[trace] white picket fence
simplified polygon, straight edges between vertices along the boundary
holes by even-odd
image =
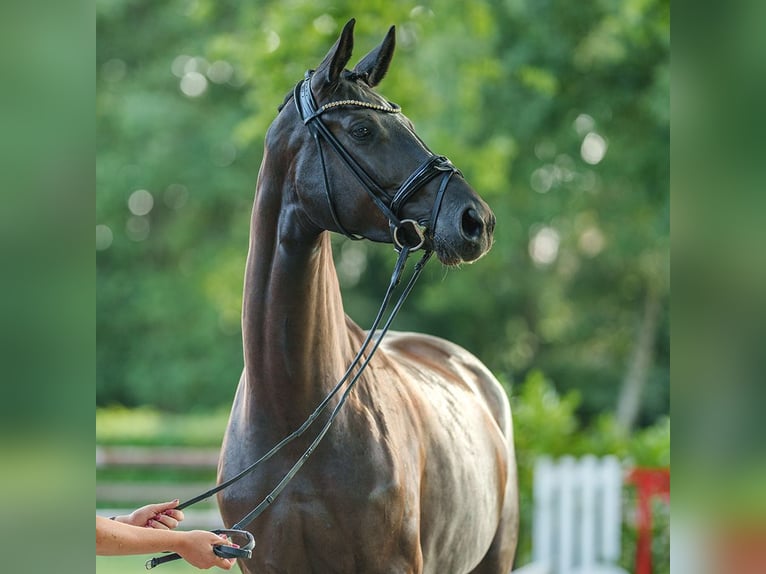
[[[534,504],[532,550],[533,562],[515,571],[521,574],[627,574],[617,566],[621,550],[621,517],[622,469],[616,457],[610,456],[599,458],[589,455],[578,460],[568,456],[555,461],[547,457],[541,457],[536,462],[534,470]]]

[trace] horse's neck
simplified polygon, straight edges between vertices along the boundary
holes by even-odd
[[[262,173],[260,177],[251,226],[250,248],[247,263],[243,301],[243,335],[245,366],[250,394],[256,409],[267,409],[287,425],[298,423],[315,407],[343,373],[352,352],[336,273],[332,259],[329,234],[308,232],[299,220],[298,210],[292,208],[289,197]]]

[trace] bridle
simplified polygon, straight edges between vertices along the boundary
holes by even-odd
[[[418,239],[409,245],[412,252],[423,246],[427,236],[432,240],[436,222],[447,185],[454,174],[460,174],[459,170],[444,156],[433,154],[414,131],[408,129],[428,153],[428,157],[402,182],[392,199],[365,170],[322,121],[322,117],[326,112],[343,107],[365,108],[384,113],[396,114],[401,112],[401,107],[390,102],[384,105],[350,99],[333,101],[317,107],[311,88],[311,81],[314,71],[308,70],[303,80],[294,87],[293,98],[300,117],[309,130],[316,143],[323,175],[324,189],[332,219],[340,232],[351,239],[358,240],[364,238],[348,231],[341,223],[331,195],[329,178],[321,141],[327,142],[354,175],[377,207],[389,221],[392,239],[396,249],[400,250],[406,242],[406,233],[400,231],[408,225]],[[442,178],[434,202],[430,217],[426,220],[401,219],[401,211],[405,203],[419,190],[440,174]],[[360,77],[352,73],[351,78]]]
[[[386,113],[400,113],[400,108],[394,104],[384,106],[356,100],[342,100],[330,102],[317,109],[311,90],[310,83],[313,71],[309,70],[302,81],[296,85],[293,94],[300,117],[316,141],[323,174],[324,187],[333,220],[343,234],[355,240],[364,238],[348,232],[340,222],[331,196],[329,181],[321,140],[328,142],[360,182],[375,204],[388,219],[394,244],[399,255],[381,305],[362,345],[342,377],[301,426],[283,439],[253,463],[228,480],[197,496],[179,504],[176,508],[181,510],[208,498],[238,481],[272,457],[286,445],[303,434],[325,410],[344,385],[348,383],[328,418],[307,449],[265,498],[230,529],[219,529],[212,532],[243,536],[247,539],[247,544],[241,548],[219,545],[213,547],[216,554],[226,558],[250,558],[255,542],[252,534],[243,529],[268,508],[309,458],[328,431],[354,387],[374,355],[433,252],[424,246],[427,237],[432,240],[436,221],[447,185],[453,174],[460,173],[446,157],[433,154],[414,132],[410,131],[422,144],[429,156],[400,186],[391,199],[343,146],[321,120],[321,116],[329,110],[345,107],[362,107]],[[429,219],[423,221],[400,218],[401,208],[417,191],[438,175],[442,176]],[[424,252],[380,330],[378,328],[400,282],[409,254],[422,248]],[[164,563],[181,558],[174,553],[150,559],[145,565],[147,570]],[[417,237],[416,242],[410,244],[402,230],[408,224]]]

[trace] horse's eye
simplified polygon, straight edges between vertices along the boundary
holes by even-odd
[[[360,140],[366,138],[371,134],[371,130],[366,126],[357,126],[351,129],[351,135],[355,138]]]

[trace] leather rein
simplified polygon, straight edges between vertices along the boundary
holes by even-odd
[[[394,244],[399,254],[388,287],[376,316],[359,350],[341,378],[317,407],[301,425],[249,466],[228,480],[205,492],[179,504],[176,508],[181,510],[208,498],[238,481],[271,458],[286,445],[305,433],[347,382],[347,384],[336,405],[310,445],[284,476],[262,501],[229,529],[219,529],[212,532],[245,537],[248,541],[242,548],[220,545],[213,546],[215,554],[228,558],[250,558],[255,544],[253,534],[243,529],[270,506],[309,458],[326,434],[381,343],[390,326],[434,251],[425,249],[421,259],[415,264],[410,277],[379,331],[377,331],[402,277],[409,255],[423,247],[427,238],[433,239],[433,231],[447,185],[453,174],[460,173],[446,157],[435,155],[422,143],[430,155],[402,184],[391,199],[343,146],[320,119],[326,111],[342,107],[362,107],[386,113],[400,113],[400,108],[394,104],[385,106],[354,100],[342,100],[330,102],[317,109],[311,90],[310,83],[313,71],[309,70],[295,88],[293,94],[300,117],[311,133],[317,145],[323,173],[324,188],[333,220],[343,234],[354,240],[364,238],[348,232],[340,222],[332,198],[321,142],[326,140],[360,182],[375,204],[388,219]],[[399,214],[404,203],[429,182],[440,174],[442,178],[435,199],[430,217],[426,220],[401,219]],[[164,563],[181,558],[177,553],[149,559],[145,565],[147,570]],[[418,239],[409,243],[406,233],[401,231],[408,225]],[[411,132],[421,142],[420,137]]]

